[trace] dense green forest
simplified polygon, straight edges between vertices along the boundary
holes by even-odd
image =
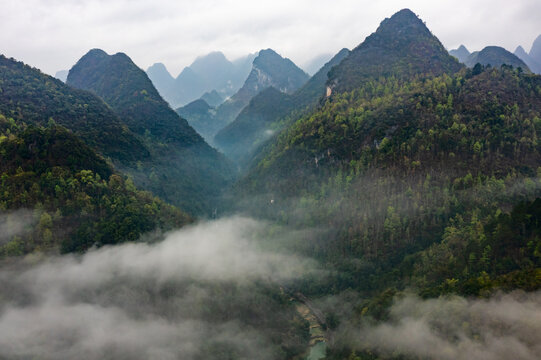
[[[405,254],[421,250],[441,240],[445,229],[458,216],[467,222],[475,219],[484,225],[498,212],[507,211],[516,203],[539,195],[538,169],[540,157],[537,135],[541,125],[539,109],[541,78],[509,69],[490,69],[477,74],[470,70],[455,75],[402,82],[392,78],[383,78],[369,83],[353,91],[337,95],[319,111],[300,120],[281,134],[273,149],[244,181],[243,189],[250,185],[254,196],[262,197],[251,210],[279,219],[289,224],[327,227],[334,230],[332,241],[321,240],[311,245],[313,253],[344,266],[347,258],[378,259],[392,266],[403,260]],[[267,206],[272,197],[273,206]]]
[[[2,256],[21,255],[37,251],[54,253],[58,251],[67,252],[86,250],[91,247],[137,240],[144,234],[159,229],[166,230],[182,226],[192,221],[188,215],[154,197],[149,193],[138,191],[130,180],[125,179],[114,171],[106,161],[65,128],[52,124],[45,128],[28,125],[0,115],[0,208],[8,228],[22,222],[20,229],[2,244],[0,252]]]

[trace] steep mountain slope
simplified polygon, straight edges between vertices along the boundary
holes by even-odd
[[[423,76],[438,75],[445,73],[453,73],[459,70],[461,66],[456,59],[447,52],[441,43],[428,29],[423,22],[410,9],[404,9],[383,21],[375,33],[367,37],[365,41],[352,51],[350,55],[338,66],[333,69],[329,75],[329,87],[336,92],[350,91],[364,81],[382,76],[395,76],[405,78],[415,75]]]
[[[541,77],[509,68],[489,69],[479,66],[475,71],[463,68],[453,75],[426,76],[425,61],[405,53],[402,59],[395,57],[390,69],[377,68],[371,80],[358,83],[351,91],[333,94],[319,109],[303,117],[284,130],[260,161],[237,186],[245,194],[241,209],[291,226],[317,228],[319,232],[289,246],[324,260],[336,272],[327,280],[306,285],[305,293],[319,294],[355,288],[369,298],[409,286],[430,297],[450,292],[471,295],[487,294],[497,288],[534,290],[541,288],[538,275],[541,267],[541,259],[537,255],[541,242],[529,233],[521,237],[508,237],[532,242],[511,242],[493,232],[496,226],[508,227],[508,218],[514,218],[513,212],[535,215],[537,203],[531,203],[541,192],[540,168],[541,152],[538,135],[541,130]],[[387,34],[391,44],[403,50],[401,41],[414,42],[421,48],[428,48],[417,40],[402,37],[411,29],[407,22]],[[353,64],[346,58],[339,66],[342,79],[348,79],[343,63]],[[361,73],[368,79],[367,69],[350,68],[354,77]],[[396,61],[406,73],[395,73]],[[527,201],[527,210],[521,210],[521,201]],[[412,69],[420,69],[422,76],[411,73]],[[437,64],[430,64],[431,68],[444,68]],[[423,38],[431,45],[434,39]]]
[[[286,93],[292,93],[303,85],[308,81],[309,77],[306,73],[299,68],[289,59],[283,58],[270,48],[265,50],[261,50],[253,62],[253,68],[240,90],[230,98],[218,107],[216,117],[222,123],[222,127],[224,127],[233,121],[254,96],[263,90],[269,87],[274,87],[280,91]]]
[[[78,61],[70,71],[67,82],[72,86],[92,91],[104,99],[128,126],[130,130],[142,137],[152,153],[152,158],[137,165],[137,167],[123,169],[133,175],[136,184],[193,213],[209,213],[218,204],[214,203],[220,192],[232,178],[231,168],[225,158],[213,149],[190,127],[186,121],[178,116],[159,95],[146,74],[133,63],[129,57],[121,53],[111,56],[100,50],[95,49],[90,51]]]
[[[109,104],[134,133],[141,135],[148,135],[161,141],[172,142],[184,147],[198,144],[203,141],[190,126],[174,112],[160,96],[145,73],[134,64],[129,57],[122,53],[111,56],[98,49],[93,49],[80,59],[72,68],[68,76],[67,83],[74,87],[92,91]]]
[[[219,106],[224,100],[216,90],[212,90],[212,91],[206,93],[202,95],[200,99],[203,100],[209,105],[213,107]]]
[[[210,144],[213,144],[213,134],[219,129],[220,123],[215,119],[216,109],[208,104],[204,99],[198,99],[176,110],[177,113],[182,117],[188,119],[189,124]]]
[[[86,91],[74,89],[58,80],[42,73],[38,70],[24,64],[0,55],[0,78],[2,82],[0,86],[0,113],[5,114],[16,121],[43,127],[52,121],[71,130],[88,144],[105,156],[110,157],[114,162],[130,163],[147,158],[149,153],[144,144],[129,131],[115,113],[98,97]]]
[[[340,63],[349,53],[349,49],[343,49],[329,61],[302,87],[291,95],[281,92],[272,87],[261,92],[254,97],[233,122],[220,131],[215,138],[216,145],[232,159],[244,164],[253,156],[253,152],[285,125],[293,121],[303,113],[312,109],[325,94],[325,85],[328,78],[327,75],[332,67]]]
[[[490,65],[494,67],[499,67],[503,65],[508,65],[512,66],[516,68],[521,68],[525,71],[530,71],[527,65],[515,55],[511,53],[503,48],[495,46],[488,46],[479,52],[475,52],[471,54],[468,58],[465,63],[468,67],[472,67],[479,63],[482,65]]]
[[[538,63],[541,64],[541,35],[539,35],[533,43],[529,53],[530,57]]]
[[[465,63],[468,58],[471,54],[470,53],[464,45],[462,45],[457,49],[451,50],[450,49],[449,54],[457,58],[461,63]]]
[[[524,62],[532,72],[537,73],[541,73],[541,65],[536,62],[522,47],[523,46],[518,46],[514,53],[515,57],[516,56]]]
[[[240,88],[247,77],[250,71],[255,55],[249,55],[231,62],[220,52],[213,52],[207,55],[198,57],[190,66],[184,68],[176,79],[171,76],[163,64],[156,64],[150,67],[147,72],[154,85],[167,102],[174,108],[182,106],[199,98],[205,93],[215,90],[224,98],[232,95]]]

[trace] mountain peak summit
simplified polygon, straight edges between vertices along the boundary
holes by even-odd
[[[431,33],[422,20],[409,9],[404,9],[382,21],[376,32],[367,37],[363,43],[358,46],[337,66],[332,69],[329,75],[329,87],[339,92],[350,91],[367,79],[382,76],[389,76],[408,77],[422,74],[439,76],[444,73],[452,73],[457,71],[462,67],[456,59],[450,56],[439,40]]]

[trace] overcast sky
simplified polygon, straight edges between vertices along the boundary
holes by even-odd
[[[541,0],[369,0],[102,0],[0,0],[0,53],[21,60],[50,74],[62,69],[68,69],[91,48],[101,48],[109,53],[126,52],[136,64],[145,69],[156,62],[164,62],[174,77],[198,56],[216,50],[223,51],[230,60],[269,46],[301,66],[321,53],[334,53],[344,47],[353,48],[377,28],[382,19],[405,7],[409,8],[419,15],[447,48],[454,48],[463,43],[470,51],[478,50],[487,45],[500,45],[511,51],[522,44],[528,52],[533,41],[541,32]]]

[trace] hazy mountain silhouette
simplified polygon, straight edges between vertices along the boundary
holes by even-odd
[[[457,58],[461,63],[465,63],[470,55],[470,53],[464,45],[459,45],[461,46],[457,49],[451,50],[450,49],[449,54]]]
[[[220,52],[213,52],[207,55],[198,57],[190,66],[184,68],[176,79],[172,77],[163,64],[159,63],[155,64],[147,69],[147,73],[155,86],[167,102],[174,108],[184,105],[201,97],[204,93],[216,90],[222,98],[228,97],[235,93],[242,85],[251,70],[251,63],[256,55],[252,54],[231,62]]]
[[[216,90],[212,90],[211,92],[206,92],[206,93],[202,95],[200,99],[204,100],[207,104],[213,107],[219,106],[224,100]]]
[[[541,64],[541,35],[539,35],[535,40],[533,43],[529,53],[530,57],[539,64]]]
[[[468,67],[472,67],[479,63],[482,65],[489,65],[493,67],[499,67],[503,65],[510,65],[516,68],[521,68],[526,71],[530,71],[527,65],[520,59],[515,55],[511,53],[505,49],[501,47],[495,46],[487,46],[482,50],[477,52],[473,52],[468,58],[465,63]]]
[[[55,73],[55,78],[56,78],[62,81],[62,82],[66,82],[67,77],[69,72],[69,70],[60,70]]]
[[[531,71],[537,73],[541,73],[541,65],[538,63],[527,53],[526,52],[522,46],[518,46],[515,51],[514,54],[516,56],[520,59],[528,66]]]
[[[306,73],[294,64],[290,59],[284,58],[271,49],[267,49],[260,51],[258,56],[254,59],[252,69],[248,77],[238,92],[218,107],[216,117],[222,124],[222,128],[232,122],[255,95],[269,87],[273,87],[281,92],[288,93],[292,93],[303,85],[308,81],[309,77]]]
[[[309,61],[302,65],[301,68],[311,76],[312,76],[323,67],[326,63],[332,59],[333,55],[332,53],[324,53],[326,54],[321,54],[313,58]]]

